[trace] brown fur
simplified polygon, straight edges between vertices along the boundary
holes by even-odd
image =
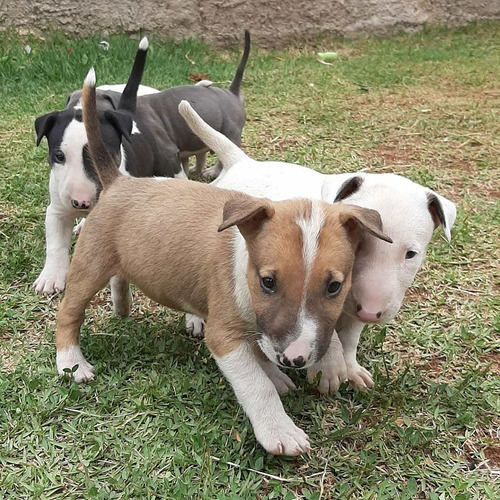
[[[82,115],[87,135],[90,155],[94,164],[103,187],[105,189],[116,179],[121,175],[118,169],[117,163],[107,149],[102,138],[96,100],[96,91],[94,82],[94,86],[84,85],[82,91]]]

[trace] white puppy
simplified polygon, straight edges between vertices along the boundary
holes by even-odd
[[[298,165],[279,162],[258,162],[248,157],[238,148],[222,138],[203,122],[190,118],[189,123],[195,133],[212,149],[221,148],[221,140],[225,146],[225,154],[218,156],[225,168],[212,184],[218,187],[240,191],[258,197],[266,197],[276,201],[294,198],[320,199],[332,203],[339,201],[377,210],[382,218],[384,230],[395,243],[388,245],[368,235],[362,243],[358,251],[353,271],[353,285],[336,328],[343,348],[345,364],[339,361],[341,350],[334,345],[323,359],[308,371],[309,380],[313,381],[318,372],[322,373],[319,389],[322,393],[335,392],[346,376],[354,388],[365,389],[374,386],[370,372],[358,364],[356,356],[360,335],[365,323],[384,323],[393,319],[400,309],[405,292],[411,284],[426,255],[426,250],[435,228],[441,225],[448,242],[451,238],[451,230],[456,218],[456,205],[430,189],[395,174],[369,174],[361,172],[350,174],[326,175]],[[186,318],[192,325],[193,318]]]

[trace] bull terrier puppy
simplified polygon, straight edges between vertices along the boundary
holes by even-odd
[[[79,332],[85,309],[92,297],[115,275],[121,280],[122,296],[116,295],[115,309],[126,315],[130,309],[128,282],[134,283],[149,297],[163,305],[198,315],[206,320],[205,339],[209,349],[252,423],[257,439],[269,453],[295,455],[309,451],[308,436],[294,424],[283,408],[278,392],[284,392],[294,384],[277,366],[308,368],[326,355],[349,288],[356,246],[366,232],[387,241],[377,212],[359,207],[305,200],[276,202],[185,180],[139,179],[120,175],[116,159],[109,154],[101,138],[95,96],[95,74],[91,69],[83,87],[82,107],[90,154],[103,187],[100,201],[89,216],[77,243],[68,275],[67,290],[58,315],[56,338],[58,372],[67,372],[79,382],[93,379],[93,367],[84,359],[79,346]]]

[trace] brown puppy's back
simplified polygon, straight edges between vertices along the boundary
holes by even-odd
[[[223,265],[230,269],[229,265],[231,245],[221,243],[232,236],[233,231],[218,233],[217,229],[222,221],[223,206],[229,199],[246,196],[239,193],[215,189],[210,186],[186,180],[151,180],[120,177],[104,192],[98,204],[87,220],[74,255],[93,256],[88,260],[105,262],[106,270],[135,284],[147,295],[156,301],[173,308],[191,311],[206,317],[208,285],[205,277],[213,274],[213,266]],[[182,287],[176,282],[179,268],[183,269],[182,275],[185,282]],[[213,252],[226,254],[219,259],[209,258]],[[207,272],[206,267],[212,268],[212,272]],[[226,276],[229,281],[233,276]]]

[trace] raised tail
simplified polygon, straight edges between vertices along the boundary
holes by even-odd
[[[250,51],[250,32],[247,30],[245,30],[244,35],[245,42],[244,43],[244,51],[242,57],[235,74],[234,78],[229,87],[229,89],[232,93],[238,97],[240,97],[240,88],[244,72],[248,59]]]
[[[88,73],[84,81],[82,92],[82,115],[87,136],[89,153],[99,178],[104,190],[120,175],[117,164],[107,149],[103,141],[101,133],[96,101],[96,78],[94,68],[91,68]]]
[[[250,159],[241,149],[225,136],[214,129],[204,121],[192,107],[188,101],[182,100],[178,106],[179,112],[186,121],[191,129],[217,156],[219,160],[223,165],[224,169],[228,169],[237,162]]]
[[[128,79],[126,86],[121,96],[117,110],[118,109],[125,110],[134,114],[136,110],[137,94],[142,78],[147,56],[147,52],[149,48],[149,43],[147,37],[143,37],[139,44],[139,45],[131,72]]]

